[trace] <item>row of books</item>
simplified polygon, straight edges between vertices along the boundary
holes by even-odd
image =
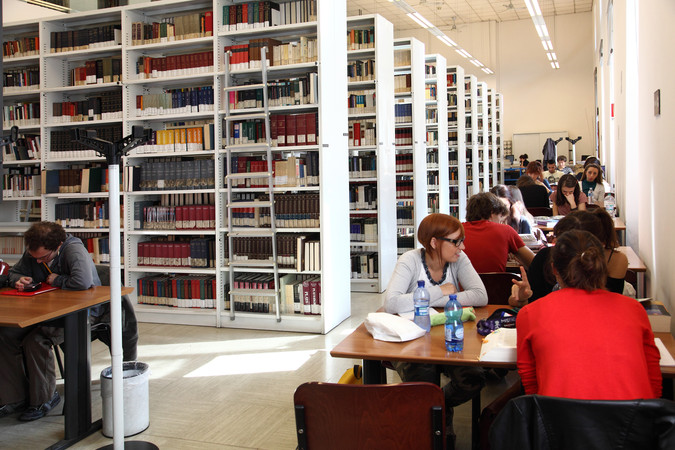
[[[171,241],[164,239],[160,239],[142,242],[137,243],[137,266],[176,267],[209,268],[215,267],[215,238],[190,238],[183,240]]]
[[[59,203],[55,205],[55,222],[59,223],[62,227],[71,228],[105,228],[109,227],[109,215],[108,217],[109,208],[107,200],[99,200],[97,201],[77,201],[65,203]]]
[[[411,51],[407,49],[402,50],[394,50],[394,68],[402,67],[411,66]]]
[[[23,236],[0,236],[0,255],[22,255],[25,249],[25,244]]]
[[[53,123],[61,123],[104,120],[109,120],[122,119],[122,95],[121,91],[109,91],[100,93],[98,96],[90,96],[85,100],[61,102],[54,102],[52,105],[52,116],[50,120]]]
[[[351,279],[373,279],[378,278],[378,252],[361,252],[354,254],[353,252],[350,258],[351,266]]]
[[[309,254],[310,246],[315,246],[314,242],[318,242],[318,235],[281,234],[276,234],[277,256],[277,263],[280,268],[290,268],[301,272],[305,270],[309,270],[310,263],[309,258]]]
[[[425,79],[429,79],[436,78],[437,69],[435,63],[426,63],[425,66]]]
[[[3,58],[5,59],[16,58],[39,55],[39,36],[28,36],[17,39],[4,41],[3,44]]]
[[[121,24],[109,24],[95,27],[64,31],[50,32],[50,52],[52,53],[108,47],[121,45]]]
[[[428,130],[426,133],[426,138],[425,142],[427,146],[438,146],[438,130]]]
[[[395,164],[396,172],[398,173],[413,172],[413,153],[397,153],[395,157]]]
[[[172,89],[168,89],[161,93],[150,93],[136,96],[136,117],[150,116],[204,112],[210,112],[214,111],[214,92],[212,86],[202,86],[200,87],[189,87]]]
[[[218,290],[215,276],[207,275],[155,275],[138,278],[137,283],[137,303],[173,307],[211,309],[215,309]]]
[[[172,55],[164,57],[160,57],[140,56],[137,61],[136,68],[137,79],[152,79],[169,77],[186,76],[196,75],[213,72],[214,68],[213,63],[213,51],[203,51],[191,53]]]
[[[40,160],[40,144],[41,140],[39,135],[24,135],[13,142],[10,143],[2,147],[3,157],[3,161],[6,162],[32,160]]]
[[[272,171],[274,187],[288,187],[319,186],[319,154],[315,152],[308,152],[303,156],[290,156],[286,159],[281,159],[281,154],[275,154],[275,158],[272,162]],[[268,171],[268,165],[262,156],[232,156],[231,161],[231,173],[264,173]],[[240,178],[231,179],[231,186],[237,188],[246,188],[267,187],[269,183],[267,175],[262,177]]]
[[[17,102],[3,106],[3,128],[10,128],[15,125],[22,127],[33,126],[39,126],[40,122],[40,102]]]
[[[411,74],[403,74],[399,75],[394,75],[394,93],[410,93],[412,88],[411,79]]]
[[[147,44],[167,42],[178,40],[192,39],[213,36],[213,12],[209,10],[201,12],[161,18],[161,21],[145,22],[132,22],[131,37],[133,46]]]
[[[144,223],[145,219],[144,208],[148,206],[178,207],[185,206],[194,205],[198,206],[215,204],[215,193],[188,192],[189,193],[159,194],[159,203],[155,200],[143,200],[135,201],[133,205],[133,229],[137,230],[146,229]]]
[[[225,5],[222,10],[223,26],[223,31],[233,31],[249,29],[264,28],[280,25],[280,6],[278,3],[269,1],[257,1],[253,2],[247,2],[229,6]]]
[[[397,216],[397,226],[414,226],[414,213],[412,209],[402,208],[397,208],[396,214]],[[414,230],[411,231],[414,233]],[[398,194],[397,197],[398,199]]]
[[[356,180],[360,178],[373,178],[377,176],[377,156],[373,153],[368,153],[349,157],[349,175],[350,179]]]
[[[40,76],[39,67],[35,66],[22,68],[7,69],[3,71],[3,93],[7,94],[22,91],[39,89],[40,81]]]
[[[353,29],[347,30],[347,49],[352,50],[367,49],[374,48],[375,44],[375,30],[373,26],[368,28],[358,29]]]
[[[106,57],[93,60],[86,60],[83,65],[75,67],[69,71],[69,86],[81,86],[97,84],[118,82],[122,81],[122,67],[121,58],[117,57]]]
[[[412,128],[397,128],[395,131],[395,146],[413,146],[413,132]]]
[[[371,81],[375,79],[375,62],[372,58],[367,60],[357,60],[349,61],[347,66],[347,70],[348,82]]]
[[[151,191],[172,190],[215,189],[215,168],[213,159],[171,158],[157,158],[142,162],[139,166],[125,166],[124,171],[127,191]]]
[[[350,241],[361,242],[369,242],[374,243],[378,242],[377,219],[376,217],[369,217],[367,218],[350,218]]]
[[[412,104],[408,103],[395,104],[395,123],[412,123]]]
[[[453,87],[457,86],[457,73],[455,72],[448,72],[446,75],[446,82],[448,87]]]
[[[317,145],[317,113],[303,113],[299,114],[272,114],[270,117],[270,135],[271,145],[280,147],[289,146]],[[230,142],[226,145],[240,145],[254,143],[266,143],[265,126],[265,122],[261,119],[255,119],[231,123],[230,136]]]
[[[229,69],[232,72],[244,71],[250,69],[260,69],[262,66],[262,48],[266,48],[265,57],[267,66],[283,66],[287,65],[308,63],[317,61],[318,53],[318,42],[316,38],[301,36],[297,40],[285,43],[271,38],[252,39],[247,43],[233,45],[224,47],[225,56],[226,56]]]
[[[27,168],[9,168],[9,173],[2,174],[2,199],[32,197],[41,195],[41,176],[37,167],[31,167]]]
[[[98,156],[97,152],[83,145],[72,140],[71,130],[50,130],[50,150],[52,158],[76,158],[81,159],[90,158],[94,158]],[[122,138],[122,124],[114,124],[116,125],[92,126],[86,126],[86,130],[95,130],[97,137],[103,140],[111,142],[119,142]]]
[[[439,177],[438,172],[427,172],[427,189],[430,190],[438,190],[439,188]]]
[[[317,11],[316,0],[292,0],[287,2],[257,1],[249,2],[223,7],[223,23],[224,31],[234,31],[251,29],[316,21]]]
[[[277,262],[280,267],[293,268],[299,272],[306,271],[320,271],[321,264],[320,259],[320,242],[307,235],[276,235],[277,247]],[[232,260],[237,262],[254,261],[273,261],[272,237],[233,237],[232,242]]]
[[[377,189],[376,185],[370,184],[360,184],[358,185],[350,184],[349,189],[349,210],[368,210],[377,211]]]
[[[267,85],[268,97],[268,106],[272,107],[297,105],[316,104],[318,101],[318,74],[313,72],[306,76],[279,80],[269,81]],[[263,92],[262,88],[254,88],[256,89],[232,91],[228,92],[228,101],[230,109],[234,110],[256,108],[263,108]]]
[[[376,119],[369,119],[353,120],[353,119],[348,122],[349,129],[348,142],[349,147],[373,146],[377,145],[376,123]]]
[[[45,182],[43,186],[43,191],[45,194],[58,193],[83,193],[108,192],[109,188],[108,168],[99,166],[91,167],[74,167],[69,169],[51,170],[45,170],[43,179]]]
[[[317,276],[288,274],[281,277],[279,281],[280,287],[280,314],[288,314],[321,315],[321,279]]]
[[[433,101],[437,100],[437,85],[433,84],[426,84],[425,87],[425,100],[428,101]]]
[[[447,96],[448,102],[448,106],[457,106],[457,94],[455,93],[449,92]],[[456,116],[455,119],[453,120],[456,120]]]
[[[168,206],[151,205],[143,207],[142,229],[149,230],[186,230],[215,229],[215,205],[198,205]],[[138,205],[145,202],[136,202],[134,206]]]
[[[102,235],[95,233],[84,233],[75,235],[80,238],[87,249],[95,264],[103,264],[110,263],[110,241],[108,235]],[[124,260],[123,245],[120,254],[120,264],[124,264]]]
[[[414,191],[413,186],[413,180],[401,180],[397,179],[396,184],[396,199],[410,199],[414,198],[413,195]]]
[[[133,151],[137,154],[182,152],[189,151],[214,150],[215,143],[214,128],[214,123],[207,123],[194,126],[186,126],[178,128],[171,128],[164,130],[152,130],[150,139],[146,144],[136,147]]]
[[[376,112],[375,89],[369,89],[367,90],[363,90],[349,91],[348,102],[348,114],[355,114],[374,113]]]
[[[275,194],[275,223],[278,228],[320,228],[320,198],[318,193],[298,193],[296,194]]]
[[[434,149],[435,150],[427,151],[426,156],[426,164],[427,170],[438,170],[439,164],[439,157],[438,150]]]

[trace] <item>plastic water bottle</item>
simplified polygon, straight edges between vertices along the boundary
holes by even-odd
[[[615,199],[614,194],[610,193],[607,193],[604,198],[604,205],[606,210],[611,217],[615,217],[615,213],[616,203]]]
[[[594,192],[593,188],[589,188],[587,195],[587,202],[588,204],[592,204],[593,202],[592,198],[593,196],[593,192]]]
[[[427,332],[430,332],[431,326],[429,312],[430,296],[425,287],[425,282],[422,280],[418,280],[418,286],[413,293],[414,309],[414,323],[416,324]]]
[[[463,324],[461,319],[462,313],[462,305],[458,302],[456,294],[451,294],[445,308],[445,316],[446,320],[445,327],[445,342],[446,350],[452,352],[460,352],[463,350],[464,332]]]

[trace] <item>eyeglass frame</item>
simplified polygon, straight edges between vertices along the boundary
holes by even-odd
[[[466,238],[465,237],[457,239],[448,238],[444,237],[436,237],[436,239],[437,239],[448,242],[454,245],[458,248],[462,245]]]

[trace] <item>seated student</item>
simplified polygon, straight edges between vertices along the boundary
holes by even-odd
[[[572,229],[559,236],[553,251],[553,267],[556,280],[562,289],[523,307],[517,315],[517,363],[525,393],[576,399],[620,400],[660,398],[662,389],[662,378],[659,363],[660,357],[646,312],[634,299],[604,290],[607,273],[603,246],[591,233]]]
[[[521,154],[519,157],[520,168],[525,168],[527,167],[529,163],[527,154]]]
[[[19,420],[28,421],[39,419],[60,402],[60,397],[55,388],[56,382],[54,358],[51,346],[63,343],[63,329],[52,322],[48,322],[25,328],[0,328],[0,406],[0,417],[24,411]],[[43,282],[63,289],[82,290],[101,284],[91,257],[80,239],[66,233],[59,224],[51,222],[39,222],[31,226],[25,233],[26,250],[21,258],[9,273],[10,285],[21,291],[27,285],[33,282]],[[92,308],[89,313],[95,314],[99,311]]]
[[[589,164],[597,164],[601,166],[600,160],[594,156],[590,156],[583,160],[583,165],[579,166],[578,164],[575,168],[575,173],[574,173],[577,179],[580,181],[586,168]]]
[[[581,179],[581,190],[589,197],[590,192],[590,202],[597,205],[602,208],[604,208],[605,189],[603,183],[602,169],[599,164],[591,163],[586,165]]]
[[[572,168],[567,166],[567,157],[564,155],[560,155],[557,157],[558,169],[558,170],[562,172],[564,174],[573,174],[573,170]]]
[[[532,234],[540,240],[545,240],[544,234],[535,225],[534,219],[525,207],[522,196],[519,189],[515,186],[495,185],[489,191],[496,195],[505,205],[509,210],[509,214],[504,223],[512,227],[519,234]]]
[[[610,292],[623,293],[625,276],[628,269],[628,259],[626,255],[618,250],[619,244],[613,220],[609,214],[602,208],[591,209],[591,213],[599,219],[602,225],[598,232],[593,234],[599,239],[603,246],[605,251],[606,262],[608,270],[606,287]]]
[[[527,269],[534,257],[533,253],[524,243],[522,239],[514,229],[502,223],[509,212],[505,205],[493,193],[480,193],[472,196],[467,203],[466,221],[463,226],[466,234],[465,251],[474,267],[479,273],[494,272],[505,272],[508,253],[512,253]]]
[[[408,251],[399,257],[385,294],[384,308],[387,313],[399,313],[413,310],[413,292],[417,285],[417,280],[423,280],[430,295],[430,306],[443,309],[448,300],[448,295],[456,293],[459,302],[464,306],[483,306],[487,304],[487,293],[479,276],[464,252],[464,230],[461,223],[454,217],[444,214],[434,213],[422,219],[416,236],[424,248]],[[403,381],[426,381],[440,386],[441,374],[447,375],[451,379],[443,388],[446,399],[446,424],[449,448],[454,448],[454,431],[452,425],[453,407],[471,399],[481,390],[485,383],[485,375],[482,368],[459,366],[395,362],[394,366]]]
[[[522,195],[525,206],[529,208],[532,207],[549,207],[549,192],[545,186],[538,184],[528,175],[524,175],[517,179],[516,184]]]
[[[533,293],[529,301],[534,301],[551,293],[556,285],[556,281],[551,269],[551,251],[553,247],[545,247],[536,254],[528,270],[528,279]],[[602,228],[602,224],[598,218],[589,212],[585,211],[574,211],[558,221],[554,228],[553,233],[556,237],[570,230],[585,230],[590,232],[595,235],[599,234]]]
[[[544,174],[544,179],[548,181],[550,185],[557,184],[559,180],[564,174],[564,173],[558,170],[556,164],[554,160],[547,161],[547,170]]]
[[[587,199],[585,194],[580,191],[579,184],[575,177],[572,175],[563,175],[558,184],[557,190],[550,195],[550,198],[552,205],[553,216],[562,215],[566,215],[575,210],[585,210]]]
[[[550,184],[543,174],[543,165],[538,161],[533,161],[528,164],[525,174],[530,176],[534,180],[536,184],[543,186],[550,192],[551,190]]]

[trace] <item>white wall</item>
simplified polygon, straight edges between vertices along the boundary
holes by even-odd
[[[617,189],[622,188],[619,202],[627,222],[629,244],[638,252],[648,268],[647,277],[648,294],[667,304],[672,314],[675,309],[675,263],[672,256],[675,251],[675,235],[670,231],[675,219],[675,212],[671,186],[667,184],[672,173],[674,149],[672,134],[675,118],[672,74],[675,69],[675,61],[671,58],[675,32],[672,21],[675,16],[675,3],[671,0],[652,0],[646,1],[627,0],[615,1],[614,12],[615,54],[615,109],[614,130],[615,148],[610,150],[617,162]],[[600,37],[606,37],[605,11],[609,0],[597,0],[595,13],[597,30]],[[654,92],[661,89],[661,116],[654,115]],[[613,120],[605,116],[604,121]]]
[[[576,148],[578,160],[582,154],[594,154],[595,141],[594,136],[593,53],[593,15],[589,12],[548,18],[547,23],[561,67],[558,71],[552,69],[537,35],[531,20],[512,21],[499,23],[489,22],[472,24],[462,27],[462,32],[450,36],[474,56],[493,70],[496,74],[488,76],[426,31],[419,28],[395,31],[396,37],[413,36],[425,43],[427,53],[441,53],[448,59],[448,65],[461,65],[469,73],[476,75],[480,81],[485,81],[504,96],[504,140],[511,140],[514,133],[568,131],[570,137],[583,136]],[[540,154],[530,156],[530,160],[541,158]],[[558,151],[563,152],[563,142]]]

